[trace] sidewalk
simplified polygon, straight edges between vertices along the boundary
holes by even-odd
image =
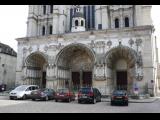
[[[147,99],[133,99],[129,98],[129,103],[152,103],[158,100],[159,98],[160,100],[160,97],[151,97]],[[111,101],[110,98],[102,98],[102,100],[101,98],[102,102],[110,102]]]

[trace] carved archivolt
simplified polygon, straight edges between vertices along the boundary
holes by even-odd
[[[121,45],[117,46],[113,48],[108,52],[107,53],[105,56],[105,59],[108,67],[111,68],[112,68],[114,63],[115,63],[117,59],[122,58],[124,58],[127,62],[130,68],[134,67],[137,60],[137,55],[136,51],[131,48],[127,47],[127,46],[126,46]]]

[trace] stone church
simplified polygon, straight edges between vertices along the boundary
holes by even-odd
[[[0,42],[0,85],[2,84],[6,84],[6,89],[8,90],[14,87],[16,78],[16,67],[17,57],[17,53],[9,46]]]
[[[140,94],[156,94],[158,90],[159,86],[157,74],[158,58],[158,53],[156,43],[156,38],[154,34],[154,26],[152,25],[151,12],[151,5],[29,5],[29,10],[27,24],[27,35],[23,38],[17,38],[18,44],[16,84],[35,84],[41,87],[45,87],[57,89],[66,87],[77,91],[80,87],[93,86],[98,88],[102,94],[109,94],[116,89],[125,89],[132,95],[136,90]]]

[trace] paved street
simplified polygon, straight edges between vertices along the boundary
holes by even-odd
[[[0,113],[29,113],[27,112],[36,113],[121,113],[146,113],[144,112],[151,113],[160,113],[160,99],[159,99],[152,103],[129,103],[129,106],[110,106],[110,102],[102,102],[94,104],[78,104],[77,101],[71,102],[72,103],[59,102],[57,103],[53,100],[45,102],[46,101],[40,101],[22,100],[7,100],[1,99],[0,102]]]

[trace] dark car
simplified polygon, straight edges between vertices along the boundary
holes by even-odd
[[[58,89],[55,96],[55,102],[60,101],[58,100],[63,101],[67,101],[68,102],[76,100],[75,99],[75,93],[70,90],[67,88],[61,88],[63,89]]]
[[[31,94],[31,99],[34,100],[38,100],[36,99],[42,100],[46,100],[44,101],[50,100],[55,98],[55,91],[53,89],[43,88],[45,89],[40,89],[32,91]]]
[[[95,104],[97,102],[101,102],[101,95],[100,91],[96,88],[88,87],[83,87],[85,88],[80,88],[79,92],[78,93],[78,103],[85,102],[89,102]]]
[[[124,103],[127,107],[128,105],[128,98],[127,91],[123,90],[116,90],[112,93],[111,100],[111,105],[118,104],[123,104],[124,106]]]

